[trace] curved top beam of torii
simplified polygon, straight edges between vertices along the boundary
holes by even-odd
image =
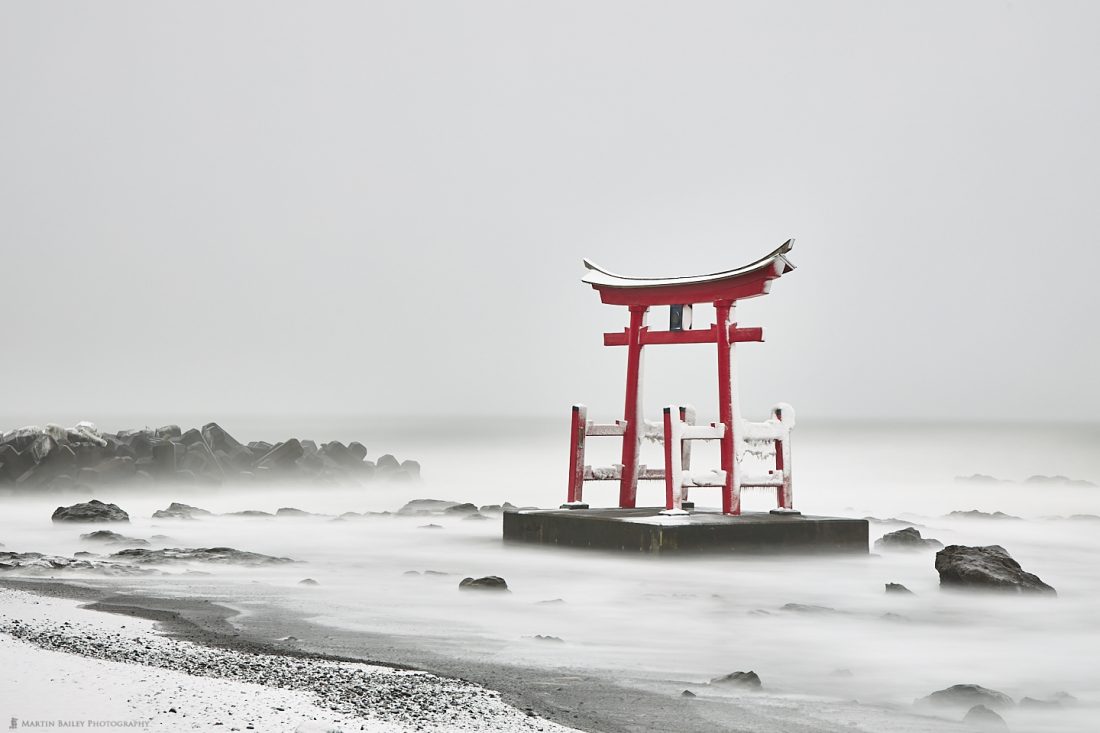
[[[602,302],[610,304],[648,306],[730,301],[767,294],[771,281],[796,268],[785,256],[793,248],[794,240],[790,239],[771,253],[751,263],[735,269],[704,275],[660,278],[623,276],[608,272],[586,259],[583,264],[589,271],[581,280],[600,292]]]

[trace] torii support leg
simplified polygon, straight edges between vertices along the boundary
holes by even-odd
[[[715,303],[717,326],[718,379],[719,418],[726,428],[720,443],[721,460],[720,465],[726,476],[722,492],[722,510],[724,514],[740,515],[740,499],[736,474],[737,466],[735,451],[734,417],[731,360],[731,345],[729,332],[731,301],[720,301]]]
[[[643,434],[641,427],[641,391],[642,345],[641,334],[645,324],[648,307],[631,305],[630,310],[630,322],[628,332],[628,353],[624,417],[626,424],[623,440],[621,477],[619,503],[619,508],[635,508],[638,476],[638,464],[640,445]]]

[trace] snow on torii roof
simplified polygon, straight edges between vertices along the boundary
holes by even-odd
[[[790,239],[769,254],[749,264],[733,269],[704,275],[671,277],[637,277],[617,275],[599,267],[587,259],[583,261],[588,272],[581,280],[598,290],[604,303],[627,305],[654,305],[699,303],[720,300],[734,300],[766,294],[770,287],[770,281],[796,268],[785,256],[793,248],[794,240]]]

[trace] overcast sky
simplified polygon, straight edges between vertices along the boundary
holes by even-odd
[[[582,256],[629,275],[693,274],[742,265],[795,236],[794,271],[775,283],[771,295],[741,305],[740,323],[767,327],[768,343],[738,346],[742,403],[751,417],[779,399],[794,403],[801,418],[1100,419],[1100,358],[1097,231],[1100,217],[1100,3],[1086,2],[424,2],[27,2],[0,4],[0,288],[4,303],[0,345],[0,414],[50,415],[285,413],[566,413],[572,401],[589,403],[595,417],[621,417],[625,348],[602,348],[601,331],[622,329],[627,316],[580,282]],[[647,349],[646,408],[688,400],[714,413],[713,346]]]

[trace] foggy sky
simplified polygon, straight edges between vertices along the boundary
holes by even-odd
[[[741,397],[750,417],[780,399],[794,404],[801,418],[1100,419],[1097,270],[1100,6],[1094,3],[964,2],[347,2],[31,2],[0,4],[0,289],[5,303],[0,352],[0,414],[56,415],[283,413],[541,413],[566,415],[571,402],[586,402],[597,419],[621,417],[625,349],[602,347],[601,331],[622,329],[627,316],[580,282],[582,256],[616,272],[647,275],[695,274],[745,264],[794,236],[796,271],[775,282],[771,295],[741,305],[739,322],[767,327],[768,343],[738,346]],[[714,412],[713,346],[647,349],[646,404],[651,417],[666,402],[694,402],[705,415]],[[665,328],[666,310],[657,309],[650,323]]]

